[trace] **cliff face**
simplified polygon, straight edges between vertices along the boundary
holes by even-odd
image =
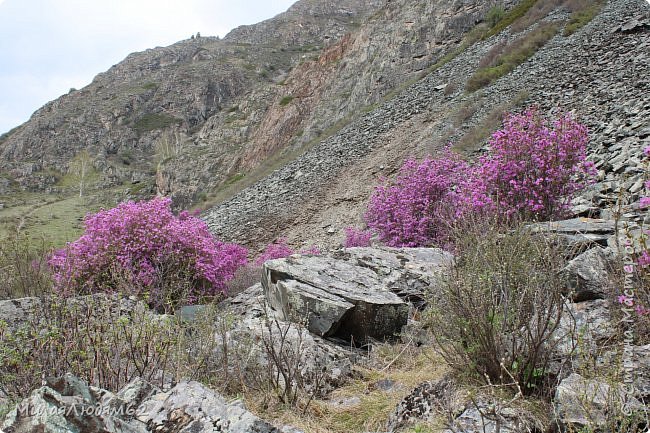
[[[98,75],[89,86],[60,97],[38,110],[29,121],[0,139],[0,172],[3,179],[22,190],[62,192],[60,179],[68,170],[71,160],[85,148],[93,157],[93,165],[100,174],[99,188],[110,188],[120,184],[141,183],[143,195],[159,192],[172,195],[178,206],[188,206],[266,163],[267,159],[282,150],[298,153],[331,133],[440,58],[485,16],[492,3],[487,0],[422,2],[372,0],[299,1],[282,15],[255,25],[238,27],[223,39],[202,37],[131,55],[107,71]],[[173,153],[161,151],[161,142],[168,142],[174,136]]]

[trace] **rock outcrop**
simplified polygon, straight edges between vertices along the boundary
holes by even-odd
[[[228,433],[278,433],[276,428],[247,411],[240,401],[228,402],[221,396],[197,382],[181,382],[167,392],[162,392],[149,384],[137,379],[116,394],[89,386],[77,377],[68,374],[62,377],[48,380],[48,384],[36,390],[8,414],[2,426],[3,431],[10,433],[27,433],[37,431],[44,433],[76,432],[83,433],[143,433],[147,432],[210,433],[217,431]]]
[[[305,319],[308,330],[322,336],[338,336],[358,342],[365,342],[372,338],[382,340],[398,333],[407,322],[408,316],[408,305],[397,296],[386,289],[370,270],[352,266],[343,262],[329,260],[326,258],[293,256],[264,263],[262,283],[270,306],[279,313],[284,320],[299,321]]]
[[[269,304],[284,320],[303,321],[311,332],[324,337],[334,336],[358,343],[364,343],[371,339],[383,340],[399,333],[408,320],[409,302],[413,301],[422,306],[425,293],[434,294],[435,278],[451,266],[452,258],[450,254],[438,249],[350,248],[336,253],[334,257],[297,255],[264,263],[262,281]]]
[[[511,30],[473,44],[434,71],[316,145],[301,156],[222,204],[205,213],[205,218],[214,232],[223,237],[242,242],[269,242],[280,234],[297,244],[318,241],[324,245],[335,246],[341,242],[344,227],[359,219],[373,186],[380,176],[391,176],[407,157],[434,153],[450,140],[454,141],[488,127],[482,125],[490,115],[498,117],[504,110],[516,109],[518,105],[538,104],[542,112],[556,113],[557,108],[574,113],[590,130],[589,154],[600,170],[599,181],[576,202],[578,213],[584,213],[586,209],[598,209],[592,216],[611,220],[610,207],[616,202],[619,186],[633,204],[637,200],[642,184],[642,148],[648,137],[647,127],[649,84],[645,78],[650,74],[648,56],[650,33],[643,28],[633,32],[616,31],[624,24],[640,15],[646,19],[650,12],[647,3],[641,0],[612,0],[604,6],[602,12],[583,28],[569,36],[558,34],[527,61],[510,73],[478,92],[465,94],[464,85],[482,58],[497,44],[514,40],[526,32]],[[567,18],[566,10],[561,7],[548,15],[549,20]],[[472,108],[472,113],[458,125],[457,119],[464,107]],[[488,138],[489,131],[484,131],[482,137]],[[598,235],[594,242],[603,242]]]

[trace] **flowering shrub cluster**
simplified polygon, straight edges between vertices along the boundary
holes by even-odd
[[[490,153],[481,158],[476,168],[480,182],[473,192],[475,196],[483,194],[486,201],[497,207],[508,216],[515,214],[525,219],[533,219],[546,220],[561,217],[566,211],[574,194],[583,188],[588,180],[596,174],[596,170],[592,162],[586,160],[586,146],[588,142],[587,128],[575,121],[567,114],[554,121],[552,127],[532,108],[520,115],[511,115],[506,117],[503,129],[495,132],[490,141]]]
[[[567,115],[561,117],[550,126],[534,107],[522,113],[506,116],[503,129],[494,133],[490,141],[490,152],[478,160],[472,167],[449,149],[438,159],[426,159],[419,163],[413,160],[406,161],[394,182],[384,182],[375,189],[365,216],[368,226],[378,233],[380,239],[391,246],[412,246],[438,244],[445,240],[451,224],[462,217],[480,212],[490,212],[505,222],[512,218],[545,220],[564,216],[572,196],[586,185],[596,172],[593,163],[586,161],[587,129]]]
[[[171,211],[171,200],[166,198],[155,198],[149,201],[123,203],[112,209],[86,216],[84,233],[80,238],[54,253],[49,260],[57,289],[61,292],[86,293],[121,290],[126,284],[136,295],[147,296],[151,304],[158,305],[166,301],[179,302],[178,296],[185,296],[190,302],[193,298],[215,295],[225,290],[225,284],[234,274],[236,270],[247,263],[247,250],[239,245],[223,243],[213,237],[203,221],[185,211],[176,216]],[[170,296],[171,285],[184,285],[187,293],[171,296],[175,299],[159,299]]]
[[[345,248],[358,247],[366,247],[370,246],[373,234],[372,231],[358,229],[354,227],[345,227],[344,230],[346,237],[344,244]]]
[[[391,183],[384,180],[383,184],[378,186],[371,198],[365,217],[368,227],[377,232],[380,240],[391,246],[414,246],[425,245],[439,240],[443,237],[451,215],[455,213],[455,202],[457,202],[457,193],[453,188],[461,183],[470,171],[470,166],[447,148],[444,155],[437,159],[426,159],[420,163],[414,160],[407,160],[401,168],[395,181]]]
[[[261,266],[265,261],[288,257],[296,252],[286,244],[286,238],[279,238],[272,243],[267,245],[264,251],[256,258],[255,263],[256,266]],[[307,255],[319,255],[322,253],[316,244],[298,251],[300,254]]]

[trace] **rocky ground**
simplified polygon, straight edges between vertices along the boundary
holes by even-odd
[[[584,218],[531,227],[536,231],[559,237],[577,254],[565,266],[569,295],[560,324],[552,335],[558,380],[550,408],[536,410],[519,395],[506,398],[488,387],[473,391],[449,375],[434,374],[411,390],[401,382],[385,379],[392,365],[409,346],[430,347],[432,337],[415,319],[426,306],[425,299],[435,304],[441,277],[453,264],[453,256],[439,249],[350,248],[325,256],[297,256],[265,262],[261,282],[220,304],[218,316],[230,316],[227,334],[218,334],[223,322],[214,319],[213,338],[226,338],[213,348],[210,357],[221,358],[227,348],[232,358],[244,347],[247,362],[238,359],[225,374],[268,366],[281,373],[280,389],[291,390],[298,386],[312,396],[314,405],[335,406],[341,415],[361,404],[363,392],[336,399],[336,390],[357,379],[364,357],[355,347],[402,332],[409,341],[403,350],[380,370],[365,370],[375,379],[372,385],[403,397],[383,421],[382,432],[412,431],[477,432],[542,432],[557,427],[569,432],[585,428],[611,432],[612,414],[624,402],[638,411],[650,397],[650,344],[625,346],[632,355],[626,366],[633,369],[634,392],[626,393],[608,377],[622,367],[616,361],[624,345],[617,335],[611,291],[615,278],[615,250],[604,245],[614,245],[615,227],[605,221]],[[312,431],[289,426],[277,413],[265,412],[266,422],[247,410],[240,400],[231,401],[197,381],[174,380],[164,374],[151,376],[151,382],[137,377],[115,392],[91,386],[71,374],[46,378],[44,384],[8,413],[1,428],[7,433],[76,431],[81,432],[276,432],[295,433]],[[0,317],[13,331],[35,321],[41,301],[36,297],[0,302]],[[115,306],[126,317],[139,306],[134,301],[124,300]],[[191,322],[202,307],[193,307],[178,312]],[[418,430],[417,425],[441,426],[439,430]],[[327,425],[320,425],[317,431],[329,431]],[[419,372],[411,371],[409,375],[419,377]],[[285,355],[290,363],[279,362]],[[111,303],[111,298],[96,298]]]

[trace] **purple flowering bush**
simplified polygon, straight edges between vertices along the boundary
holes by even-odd
[[[344,243],[344,248],[359,247],[370,247],[373,234],[371,230],[362,230],[351,226],[344,228],[344,232],[346,236]]]
[[[490,151],[473,165],[468,164],[447,148],[441,157],[420,162],[411,159],[406,161],[393,182],[383,181],[373,192],[365,217],[368,226],[378,234],[380,240],[391,246],[424,246],[434,244],[443,245],[448,239],[449,228],[462,218],[478,214],[494,214],[502,222],[518,220],[541,220],[556,219],[565,216],[572,197],[589,183],[596,172],[593,163],[586,161],[587,129],[566,114],[550,124],[532,107],[521,114],[512,114],[505,117],[503,129],[494,133],[490,141]]]
[[[278,238],[277,240],[267,245],[264,251],[256,258],[255,263],[256,266],[260,266],[266,261],[280,258],[284,258],[294,254],[294,250],[285,243],[287,242],[286,238]]]
[[[394,182],[385,181],[374,190],[365,217],[367,225],[378,234],[380,240],[391,246],[405,246],[409,247],[427,245],[440,240],[444,237],[451,218],[455,213],[455,205],[458,193],[453,189],[464,181],[463,179],[471,169],[469,165],[447,147],[442,157],[435,159],[426,159],[419,163],[412,159],[407,160],[401,168]]]
[[[524,219],[547,220],[565,217],[571,199],[575,193],[581,190],[596,173],[593,163],[586,160],[586,146],[588,142],[588,133],[586,127],[572,119],[568,113],[549,124],[533,107],[523,113],[506,116],[503,129],[495,132],[490,141],[490,152],[478,160],[476,178],[481,182],[472,186],[473,196],[484,197],[481,205],[493,206],[501,214],[507,217],[515,215]]]
[[[223,243],[214,238],[203,221],[185,211],[176,216],[171,212],[171,200],[167,198],[155,198],[149,201],[123,203],[112,209],[87,216],[84,223],[85,231],[80,238],[54,253],[48,262],[52,270],[56,289],[62,294],[126,291],[147,299],[150,305],[158,307],[174,306],[181,302],[191,302],[200,298],[218,295],[226,289],[226,282],[233,277],[236,270],[247,263],[247,250],[239,245]]]
[[[262,266],[265,261],[288,257],[289,256],[295,254],[295,252],[291,247],[287,245],[287,238],[278,238],[277,240],[267,245],[264,251],[256,258],[254,263],[257,267]],[[315,245],[313,245],[302,249],[298,252],[303,255],[320,255],[321,251],[319,247]]]

